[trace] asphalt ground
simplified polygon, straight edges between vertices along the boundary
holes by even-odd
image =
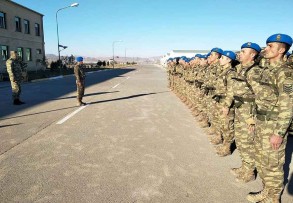
[[[231,167],[239,167],[240,161],[237,150],[230,156],[221,158],[216,155],[213,146],[209,144],[207,136],[192,116],[190,111],[167,87],[167,79],[165,70],[159,67],[151,65],[144,65],[131,68],[102,71],[87,75],[84,101],[90,104],[84,107],[76,107],[75,88],[75,80],[73,76],[23,85],[22,99],[27,103],[21,106],[12,106],[11,101],[10,87],[0,88],[0,202],[138,202],[174,202],[245,203],[247,193],[251,191],[259,191],[262,187],[259,179],[253,182],[246,184],[237,183],[229,171]],[[282,199],[282,203],[293,203],[293,188],[292,137],[289,137],[285,167],[286,176],[285,180],[286,186]]]

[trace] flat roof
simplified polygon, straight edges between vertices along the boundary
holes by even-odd
[[[26,7],[11,0],[5,0],[8,2],[23,8],[33,12],[42,16],[44,16],[44,15],[31,9]]]

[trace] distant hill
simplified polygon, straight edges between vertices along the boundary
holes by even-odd
[[[145,58],[135,57],[125,57],[127,58],[123,57],[116,58],[114,59],[118,62],[129,62],[146,63],[158,63],[161,57],[162,56],[158,56],[154,57]],[[86,63],[95,63],[99,61],[97,60],[103,61],[107,61],[113,58],[111,57],[89,57],[83,56]],[[57,61],[58,60],[58,56],[54,54],[46,54],[46,58],[47,58],[49,63],[53,61]]]

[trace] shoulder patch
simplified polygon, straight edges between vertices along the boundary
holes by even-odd
[[[292,74],[293,75],[291,71],[287,71],[284,73],[287,78],[292,78]]]
[[[293,93],[293,84],[283,84],[283,91],[288,94],[289,94]]]

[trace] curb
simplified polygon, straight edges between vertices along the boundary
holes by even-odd
[[[54,77],[46,78],[31,80],[32,81],[21,83],[25,85],[26,84],[32,83],[45,81],[49,80],[53,80],[60,79],[67,77],[74,76],[74,74],[71,74],[67,75],[58,76]],[[86,74],[90,74],[99,72],[104,71],[108,71],[117,70],[115,69],[105,69],[101,70],[93,71],[86,72]],[[7,84],[6,84],[2,86],[1,85],[1,81],[0,84],[0,89],[3,88],[11,87],[10,82],[8,81],[3,81],[9,83]],[[118,69],[123,68],[128,68],[126,67],[121,67]]]
[[[32,80],[29,82],[28,82],[21,83],[25,85],[26,84],[32,83],[45,81],[49,80],[53,80],[60,79],[67,77],[74,76],[74,74],[68,74],[70,75],[55,76],[57,77],[44,78],[40,79]],[[101,70],[86,72],[86,74],[90,74],[102,71],[107,71],[112,70],[114,69],[103,69],[105,70]],[[2,88],[11,87],[10,82],[8,81],[4,81],[8,83],[9,84],[6,84],[2,86],[1,85],[1,81],[0,84],[0,89]]]

